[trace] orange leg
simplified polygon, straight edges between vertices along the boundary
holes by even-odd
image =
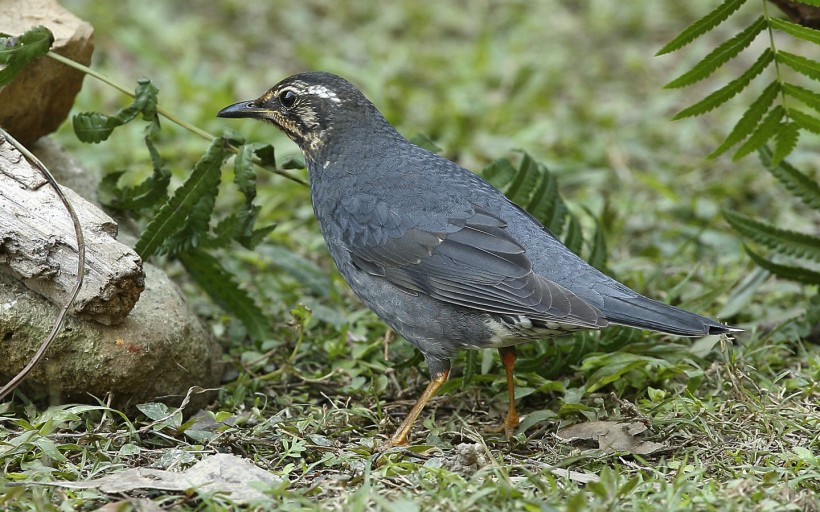
[[[504,432],[507,436],[511,436],[513,432],[519,425],[519,418],[517,412],[515,398],[515,388],[513,375],[516,358],[516,348],[513,346],[499,348],[498,351],[503,365],[505,369],[507,384],[509,405],[507,415],[503,423],[497,427],[486,429],[492,432]]]
[[[431,381],[391,438],[388,442],[384,444],[381,448],[386,449],[397,446],[402,446],[408,444],[407,438],[412,427],[419,414],[441,386],[446,382],[449,376],[449,368],[433,375]]]

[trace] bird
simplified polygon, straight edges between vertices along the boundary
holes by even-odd
[[[431,380],[383,448],[406,446],[414,421],[450,375],[452,356],[460,349],[497,349],[505,369],[509,411],[498,429],[509,433],[519,426],[513,379],[517,344],[587,329],[596,330],[618,325],[682,336],[720,335],[741,331],[715,320],[647,298],[596,269],[575,254],[536,219],[479,176],[452,161],[411,143],[397,131],[355,85],[335,74],[315,70],[287,77],[255,99],[235,103],[219,111],[217,117],[255,119],[271,123],[285,133],[302,151],[308,171],[312,206],[330,255],[353,293],[390,327],[415,346],[425,358]]]

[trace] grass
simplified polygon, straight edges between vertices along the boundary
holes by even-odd
[[[679,29],[712,7],[710,2],[619,4],[601,1],[582,4],[510,2],[356,4],[345,9],[317,0],[252,4],[240,1],[155,3],[68,1],[64,4],[96,26],[95,68],[125,83],[147,74],[160,88],[160,102],[175,114],[215,134],[230,126],[253,140],[273,141],[281,158],[297,150],[275,130],[257,123],[229,124],[212,116],[221,106],[257,95],[290,72],[321,68],[352,78],[404,134],[426,133],[450,156],[473,170],[520,147],[547,163],[560,179],[563,195],[583,219],[582,205],[601,217],[606,231],[610,268],[621,280],[653,297],[710,315],[730,310],[729,320],[747,329],[734,345],[715,338],[692,341],[623,329],[523,346],[516,383],[520,411],[529,414],[529,428],[509,439],[482,431],[504,415],[504,374],[493,352],[457,357],[453,377],[416,424],[413,449],[379,456],[372,448],[390,434],[428,380],[425,365],[406,341],[384,342],[384,326],[354,298],[329,263],[304,187],[266,175],[259,178],[265,220],[280,226],[256,252],[237,250],[224,254],[223,263],[243,278],[275,325],[269,339],[256,343],[189,285],[190,300],[223,341],[234,374],[208,412],[214,423],[156,421],[149,413],[125,413],[101,404],[42,407],[18,400],[0,405],[0,507],[10,510],[92,510],[119,502],[127,511],[140,505],[117,494],[38,485],[32,482],[82,481],[136,466],[181,470],[212,453],[239,454],[285,479],[257,509],[310,510],[817,510],[820,487],[820,350],[800,315],[818,291],[769,278],[743,299],[742,286],[753,267],[718,212],[724,206],[807,231],[817,222],[798,206],[784,209],[780,191],[756,159],[705,161],[744,107],[730,105],[706,118],[671,122],[669,117],[692,99],[660,87],[715,41],[696,42],[692,56],[651,57]],[[646,437],[665,446],[650,455],[608,454],[590,445],[561,441],[558,428],[591,420],[640,420],[650,427]],[[56,137],[91,168],[150,170],[138,127],[120,132],[102,146],[81,146],[65,125]],[[242,507],[226,497],[153,490],[129,493],[129,498],[187,510],[229,510]],[[208,144],[171,126],[164,126],[159,148],[180,178]],[[113,90],[87,79],[75,110],[113,111],[125,100]],[[804,138],[793,162],[817,169],[817,139]]]

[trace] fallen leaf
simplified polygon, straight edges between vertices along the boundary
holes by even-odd
[[[34,485],[39,484],[78,489],[95,488],[106,493],[123,493],[139,489],[150,489],[170,491],[184,491],[192,489],[202,494],[223,493],[236,503],[246,503],[264,498],[265,494],[259,489],[277,486],[282,482],[281,478],[258,467],[246,459],[228,454],[215,454],[200,461],[185,471],[176,472],[146,468],[132,468],[112,473],[101,478],[79,482],[19,482],[18,484]]]
[[[664,444],[642,440],[636,436],[647,430],[647,426],[639,421],[623,423],[611,421],[591,421],[570,426],[559,430],[556,435],[563,440],[569,442],[579,440],[586,440],[598,442],[598,449],[608,453],[625,452],[641,455],[651,454],[663,448]]]

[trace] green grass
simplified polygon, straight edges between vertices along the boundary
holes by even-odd
[[[280,225],[258,250],[225,252],[221,262],[243,279],[275,326],[269,338],[255,344],[196,289],[180,279],[192,302],[223,342],[236,375],[224,385],[209,413],[223,423],[203,433],[194,423],[159,424],[141,414],[77,405],[46,408],[18,401],[0,406],[0,506],[12,510],[90,510],[122,500],[118,495],[37,485],[31,482],[81,481],[133,467],[183,469],[217,451],[243,456],[287,480],[281,488],[267,490],[271,501],[284,510],[817,510],[820,487],[820,351],[801,314],[818,290],[768,278],[741,301],[742,284],[754,268],[718,211],[723,206],[809,232],[818,220],[798,206],[784,208],[782,191],[757,160],[704,159],[732,126],[753,92],[706,117],[672,122],[668,118],[710,85],[700,83],[685,94],[661,87],[721,39],[697,41],[691,55],[652,57],[681,28],[713,7],[712,2],[656,2],[362,3],[343,9],[331,2],[102,2],[66,0],[65,5],[96,26],[95,68],[125,84],[147,75],[160,87],[160,103],[182,118],[215,134],[232,127],[252,140],[273,141],[281,160],[297,149],[271,126],[215,119],[215,112],[231,102],[254,97],[290,73],[317,68],[342,74],[360,86],[406,136],[425,133],[451,158],[474,170],[520,147],[547,164],[559,178],[563,195],[582,219],[584,206],[603,218],[609,250],[609,267],[623,281],[650,296],[713,316],[725,308],[733,311],[728,319],[747,329],[737,344],[683,339],[624,330],[523,346],[516,380],[520,412],[530,414],[530,428],[510,439],[482,431],[504,415],[505,382],[495,353],[477,353],[476,375],[465,375],[466,354],[457,357],[453,377],[416,424],[413,450],[379,456],[371,449],[390,434],[428,380],[425,366],[405,340],[383,343],[384,325],[355,299],[330,264],[304,187],[266,174],[258,177],[264,221]],[[559,427],[592,420],[638,419],[650,426],[647,438],[666,447],[650,455],[607,454],[588,445],[564,443],[555,434]],[[151,172],[139,126],[122,129],[103,145],[81,145],[65,124],[56,137],[92,169]],[[208,143],[165,122],[158,147],[180,181]],[[130,495],[188,511],[240,508],[223,497],[147,490]],[[126,101],[121,95],[87,77],[75,111],[114,111]],[[816,171],[819,142],[806,136],[792,162]],[[455,464],[466,443],[482,454],[480,466],[465,469]],[[562,469],[599,477],[588,484],[566,477]],[[755,18],[754,10],[739,13],[738,27]]]

